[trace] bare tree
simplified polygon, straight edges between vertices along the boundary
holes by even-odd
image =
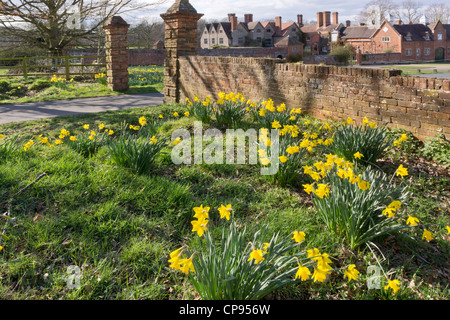
[[[429,5],[426,10],[426,14],[425,14],[429,19],[430,23],[434,24],[438,22],[439,21],[441,21],[441,23],[447,24],[450,16],[450,6],[443,3],[436,3]]]
[[[14,0],[0,1],[0,26],[10,35],[21,39],[26,42],[48,51],[51,55],[56,56],[61,55],[63,50],[76,40],[88,36],[98,29],[112,16],[144,8],[165,2],[165,0],[154,0],[151,2],[138,2],[134,0],[91,0],[87,1],[81,0]]]
[[[371,22],[370,24],[377,25],[375,24],[380,24],[384,21],[386,16],[390,14],[394,16],[398,16],[398,8],[397,4],[392,1],[394,0],[372,0],[367,3],[362,11],[359,16],[359,21],[364,23]]]
[[[401,4],[401,9],[399,10],[401,19],[404,23],[412,24],[416,24],[419,23],[419,20],[422,14],[421,11],[422,4],[419,1],[415,0],[404,0]]]
[[[128,33],[128,43],[130,47],[136,47],[139,49],[151,49],[155,43],[159,40],[163,41],[165,29],[163,21],[161,19],[160,21],[155,19],[150,21],[146,20],[142,20],[142,21],[130,29]]]

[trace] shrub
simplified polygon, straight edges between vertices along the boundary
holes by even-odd
[[[308,267],[314,264],[314,275],[310,278],[320,282],[324,281],[332,268],[327,264],[331,262],[326,254],[321,254],[316,248],[306,252],[297,249],[304,239],[304,233],[298,231],[284,238],[277,234],[269,237],[266,226],[256,232],[249,233],[245,227],[238,227],[232,218],[228,226],[224,226],[218,233],[221,237],[218,242],[213,236],[214,230],[208,230],[208,214],[209,208],[201,206],[194,208],[196,220],[192,221],[193,231],[198,233],[199,238],[194,241],[192,247],[183,247],[171,253],[170,267],[176,270],[180,270],[188,274],[190,282],[203,300],[257,300],[286,285],[308,280],[311,274]],[[222,219],[230,219],[231,205],[219,207],[219,212]],[[301,266],[300,261],[308,260]],[[297,252],[290,255],[291,251]]]
[[[354,125],[352,119],[348,117],[346,125],[345,123],[337,127],[334,132],[333,142],[328,149],[333,153],[344,158],[348,161],[353,161],[356,157],[357,162],[365,165],[369,164],[374,165],[378,159],[382,157],[385,151],[386,151],[393,146],[394,138],[388,134],[388,130],[386,126],[380,126],[379,128],[375,122],[369,122],[366,117],[361,125]],[[358,158],[357,153],[363,155]]]
[[[185,107],[187,111],[190,115],[194,117],[198,120],[206,124],[210,124],[212,120],[213,108],[214,108],[209,96],[206,97],[205,100],[201,101],[198,96],[194,96],[194,101],[190,101],[188,97],[185,101],[186,102]]]
[[[450,164],[450,141],[446,140],[444,135],[440,135],[430,139],[426,140],[422,149],[421,152],[424,156],[428,158],[444,164],[444,165],[449,166]]]
[[[17,137],[8,138],[0,134],[0,159],[6,159],[14,157],[19,152],[19,148],[17,142]]]
[[[71,136],[68,138],[67,145],[74,150],[83,156],[87,158],[92,156],[97,153],[100,148],[105,145],[107,141],[107,137],[112,135],[114,132],[111,130],[105,129],[101,126],[97,131],[91,129],[86,123],[83,127],[83,132],[80,134]],[[66,136],[70,135],[68,132]]]
[[[221,92],[219,95],[219,99],[215,105],[215,114],[216,120],[218,125],[227,128],[232,128],[236,129],[240,124],[247,113],[248,104],[246,99],[239,93],[235,94],[232,92],[228,94]]]
[[[141,137],[130,135],[123,135],[107,144],[110,154],[110,156],[114,163],[123,167],[129,169],[138,174],[147,173],[153,166],[157,155],[167,144],[166,139],[154,137]]]
[[[32,90],[36,91],[45,89],[51,87],[51,85],[52,85],[50,81],[46,79],[38,79],[32,83],[28,88],[30,89],[28,90]]]
[[[335,60],[340,63],[344,63],[347,64],[351,58],[353,53],[351,46],[338,46],[334,48],[331,50],[330,55],[334,56]]]
[[[6,80],[0,80],[0,93],[5,93],[10,90],[11,90],[11,84]]]
[[[344,238],[353,249],[378,237],[398,230],[405,227],[396,223],[397,217],[396,212],[406,199],[408,195],[407,188],[395,185],[383,172],[367,167],[363,173],[358,175],[352,163],[333,155],[329,155],[326,163],[319,166],[321,170],[316,182],[304,185],[306,192],[312,194],[313,204],[319,215],[326,225],[329,231]],[[309,174],[313,177],[316,172],[310,169]]]

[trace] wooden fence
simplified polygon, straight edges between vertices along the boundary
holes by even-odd
[[[106,57],[97,55],[83,56],[67,56],[53,57],[28,57],[6,58],[0,58],[0,78],[19,76],[20,77],[40,77],[65,76],[66,79],[70,79],[74,76],[92,76],[102,71],[103,68],[106,68]],[[90,63],[84,63],[84,59],[95,60]],[[7,70],[6,72],[2,70]]]

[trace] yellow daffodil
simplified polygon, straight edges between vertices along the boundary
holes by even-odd
[[[170,263],[169,267],[176,270],[179,269],[180,269],[181,263],[181,255],[184,248],[183,247],[174,251],[170,254],[170,259],[167,261]]]
[[[270,243],[264,243],[263,251],[265,255],[266,253],[267,255],[268,248],[270,245]]]
[[[261,165],[266,166],[267,166],[272,162],[267,158],[262,158],[260,159]]]
[[[113,135],[114,133],[114,132],[111,128],[108,133],[108,135]]]
[[[190,115],[190,112],[188,111],[187,111],[183,114],[187,117],[191,116]]]
[[[414,226],[418,224],[419,223],[419,219],[415,217],[411,216],[409,216],[406,222],[406,224],[408,224],[412,226]]]
[[[408,175],[407,168],[404,168],[403,165],[400,165],[396,171],[396,175],[398,176],[400,175],[402,179],[403,177]]]
[[[0,139],[3,139],[5,136],[2,134],[0,134]]]
[[[195,212],[194,217],[195,218],[201,219],[202,218],[206,219],[209,218],[209,213],[210,207],[203,207],[203,205],[198,206],[200,207],[195,207],[193,208],[194,212]]]
[[[355,264],[351,264],[344,273],[344,279],[346,276],[349,282],[352,280],[356,280],[359,274],[359,272],[356,268],[356,266]]]
[[[422,240],[424,237],[428,243],[429,242],[434,239],[431,232],[428,230],[426,229],[425,228],[422,236]]]
[[[70,139],[70,141],[77,141],[77,138],[74,136],[72,136],[68,139]]]
[[[266,259],[263,256],[264,253],[263,250],[255,248],[250,254],[250,256],[248,260],[247,261],[255,260],[255,264],[257,264]]]
[[[151,140],[150,138],[150,144],[156,144],[158,141],[155,136],[152,136]]]
[[[176,112],[174,112],[173,115],[174,117],[178,117],[180,115]]]
[[[348,117],[346,121],[348,124],[353,124],[353,119],[350,117]]]
[[[388,280],[388,285],[387,285],[383,288],[386,290],[392,289],[394,294],[399,290],[399,288],[400,282],[397,280]]]
[[[180,143],[181,142],[181,138],[179,137],[178,137],[171,143],[174,145],[176,145]]]
[[[300,281],[305,281],[309,278],[311,274],[310,270],[306,267],[303,266],[299,264],[299,267],[296,273],[295,278],[296,279],[300,278],[302,280]]]
[[[273,129],[277,129],[281,128],[281,126],[279,122],[280,121],[276,121],[276,120],[272,122],[272,127]]]
[[[198,232],[197,233],[200,238],[207,229],[207,225],[209,221],[209,220],[203,217],[201,217],[197,220],[190,221],[193,227],[192,231],[194,232]]]
[[[365,156],[359,152],[358,152],[354,154],[354,158],[356,159],[360,159]]]
[[[283,155],[284,156],[280,156],[279,158],[280,162],[284,163],[287,162],[288,158],[287,157]]]
[[[105,128],[105,125],[104,124],[100,124],[98,127],[100,131],[101,130]]]
[[[139,121],[140,125],[143,126],[147,125],[147,119],[143,116],[141,117],[140,117],[138,121]]]
[[[220,214],[220,218],[227,218],[225,219],[230,220],[230,214],[233,209],[232,210],[231,204],[226,205],[228,206],[220,205],[222,206],[218,209]]]
[[[85,124],[84,126],[83,124],[83,128],[87,130],[89,129],[89,124]]]
[[[313,185],[309,184],[304,184],[303,187],[304,187],[304,191],[308,193],[309,194],[314,191],[314,189]]]
[[[162,114],[159,114],[159,118],[162,119],[164,118]]]
[[[192,257],[188,259],[182,259],[180,262],[181,265],[180,270],[184,272],[185,274],[189,274],[190,271],[195,272],[195,269],[193,265],[193,257]]]
[[[306,236],[304,232],[302,231],[298,232],[300,231],[297,231],[297,230],[293,232],[293,236],[292,239],[293,239],[298,243],[303,242],[305,240],[305,236]]]
[[[89,137],[89,140],[94,140],[94,138],[91,134]]]

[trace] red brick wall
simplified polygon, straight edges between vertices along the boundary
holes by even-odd
[[[216,99],[218,92],[240,92],[247,98],[255,101],[271,98],[277,103],[286,103],[290,108],[301,107],[307,114],[324,119],[328,118],[345,119],[349,116],[357,120],[367,117],[371,120],[384,123],[395,128],[403,128],[410,131],[421,139],[434,136],[440,132],[450,136],[450,80],[399,76],[397,71],[349,67],[325,66],[280,63],[275,59],[255,58],[216,57],[188,56],[190,57],[180,57],[180,102],[187,97],[191,98],[196,94],[203,97],[209,95]]]
[[[393,63],[399,63],[401,60],[401,53],[381,53],[379,54],[362,54],[362,65],[367,64],[374,64]]]

